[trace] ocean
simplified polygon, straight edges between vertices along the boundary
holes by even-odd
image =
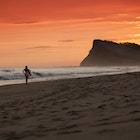
[[[32,72],[32,76],[30,76],[29,81],[30,82],[47,81],[51,80],[64,79],[73,78],[88,77],[102,75],[108,75],[125,73],[132,72],[136,72],[140,71],[140,66],[117,66],[99,67],[83,67],[73,66],[71,67],[46,67],[34,68],[30,68],[31,72]],[[17,84],[21,83],[25,83],[25,78],[23,72],[24,67],[22,68],[0,68],[0,86],[4,85]]]

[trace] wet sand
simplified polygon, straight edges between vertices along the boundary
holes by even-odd
[[[0,87],[0,140],[94,140],[140,140],[140,72],[135,73],[121,74],[115,75],[101,76],[85,78],[70,79],[40,82],[25,84],[12,85]]]

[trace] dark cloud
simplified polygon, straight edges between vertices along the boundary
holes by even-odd
[[[69,40],[58,40],[61,42],[74,42],[76,40],[72,40],[68,39]]]
[[[35,24],[40,22],[38,21],[18,21],[14,22],[14,24]]]
[[[54,47],[52,46],[36,46],[34,47],[29,47],[25,49],[49,49]]]

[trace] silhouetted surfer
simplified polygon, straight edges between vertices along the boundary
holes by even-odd
[[[25,69],[23,71],[24,74],[26,79],[26,84],[28,83],[28,79],[30,75],[31,77],[31,72],[29,68],[28,70],[28,66],[25,66]]]

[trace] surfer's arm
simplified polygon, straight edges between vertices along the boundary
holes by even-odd
[[[24,76],[26,72],[25,71],[24,69],[23,72]]]

